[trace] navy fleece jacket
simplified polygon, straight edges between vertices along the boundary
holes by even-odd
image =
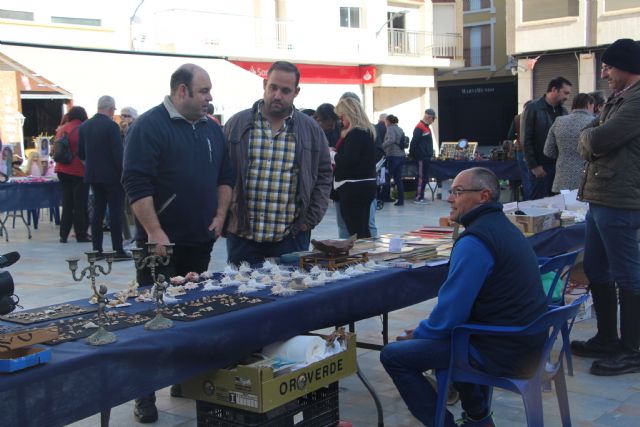
[[[148,111],[135,121],[127,136],[122,182],[131,203],[148,196],[152,196],[157,211],[174,193],[175,198],[159,216],[160,224],[172,243],[180,245],[191,245],[205,243],[213,239],[207,228],[216,214],[218,203],[217,190],[220,185],[234,186],[234,175],[228,152],[228,145],[219,125],[205,116],[193,125],[174,112],[170,115],[165,105],[161,104]],[[137,223],[136,239],[146,241],[147,237],[143,228]]]

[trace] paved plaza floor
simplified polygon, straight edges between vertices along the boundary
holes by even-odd
[[[74,256],[81,256],[83,252],[91,249],[90,243],[76,243],[72,237],[67,244],[59,243],[58,228],[50,221],[42,221],[38,230],[33,230],[33,239],[28,239],[25,227],[17,221],[14,229],[9,221],[9,242],[0,241],[0,254],[11,251],[20,251],[22,259],[10,269],[16,282],[16,291],[25,309],[87,297],[89,293],[89,285],[72,281],[65,259]],[[573,426],[640,426],[640,373],[614,377],[598,377],[587,374],[591,359],[574,358],[575,377],[567,377]],[[359,366],[377,391],[384,408],[384,425],[390,427],[407,427],[420,425],[409,413],[379,361],[379,353],[371,350],[358,350]],[[437,225],[437,217],[448,214],[448,204],[440,201],[421,206],[408,201],[403,207],[397,207],[387,204],[375,215],[379,233],[399,233],[425,225]],[[353,376],[340,382],[340,413],[343,420],[351,421],[354,427],[377,426],[375,406],[369,394],[357,378]],[[197,426],[194,401],[169,397],[168,388],[158,392],[159,421],[153,425],[166,427]],[[494,418],[498,427],[526,426],[521,398],[513,393],[496,390],[493,399]],[[429,313],[436,301],[429,301],[390,313],[390,336],[394,337],[405,328],[412,327]],[[114,263],[112,274],[100,279],[108,284],[110,291],[123,288],[135,277],[133,262]],[[372,318],[357,323],[356,329],[361,340],[381,342],[381,318]],[[545,392],[543,394],[545,426],[561,426],[555,392]],[[313,232],[313,239],[336,238],[337,232],[334,207],[330,206],[324,220]],[[131,426],[138,425],[133,418],[133,404],[129,402],[112,409],[111,426]],[[210,269],[221,270],[226,262],[225,241],[215,243]],[[584,339],[590,337],[595,327],[594,318],[576,324],[572,333],[573,338]],[[94,416],[71,424],[76,427],[99,426],[99,416]],[[105,236],[105,250],[111,247],[108,232]],[[457,417],[461,410],[458,404],[451,409]],[[43,218],[49,214],[43,210]]]

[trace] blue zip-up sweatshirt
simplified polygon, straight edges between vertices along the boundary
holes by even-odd
[[[505,217],[500,203],[487,203],[479,206],[465,214],[461,221],[466,228],[452,249],[450,268],[447,279],[439,291],[438,302],[428,319],[423,320],[414,332],[414,338],[431,339],[450,339],[451,331],[454,327],[464,323],[510,326],[522,326],[530,323],[546,311],[546,299],[541,282],[536,256],[532,248],[520,231]],[[478,351],[484,368],[493,374],[521,377],[529,376],[535,370],[546,336],[515,337],[507,339],[503,337],[472,337],[471,342]]]
[[[161,226],[171,242],[180,245],[190,245],[206,243],[214,239],[208,229],[216,213],[218,205],[217,190],[220,185],[234,186],[234,175],[228,152],[227,142],[219,125],[205,116],[193,125],[179,114],[167,96],[163,103],[143,114],[135,121],[127,136],[122,182],[131,203],[148,196],[152,196],[157,211],[174,193],[175,198],[159,216]],[[137,221],[136,239],[146,241],[146,232]]]

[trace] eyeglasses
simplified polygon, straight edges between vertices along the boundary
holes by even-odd
[[[450,190],[450,194],[454,197],[456,197],[456,198],[465,193],[470,192],[479,192],[485,190],[483,189],[466,189],[456,188]]]
[[[132,118],[132,116],[128,114],[121,114],[120,117],[123,118]]]

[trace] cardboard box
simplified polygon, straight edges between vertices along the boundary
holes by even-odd
[[[533,234],[537,233],[560,226],[560,217],[561,213],[558,209],[538,208],[520,208],[526,215],[517,215],[513,212],[506,212],[508,218],[525,234]]]
[[[575,322],[579,322],[592,318],[592,312],[593,300],[590,294],[589,297],[581,304],[575,319]],[[572,302],[583,294],[565,294],[565,304],[568,305],[572,303]]]
[[[346,350],[297,370],[275,376],[273,368],[269,367],[254,367],[250,365],[239,365],[232,369],[220,369],[211,371],[188,380],[182,384],[182,392],[185,397],[202,401],[206,401],[259,413],[266,412],[327,385],[356,372],[356,334],[348,334]]]
[[[36,344],[46,342],[58,338],[59,333],[57,326],[51,326],[49,327],[15,332],[3,334],[0,335],[0,353],[6,352]]]
[[[22,348],[0,353],[0,372],[13,372],[24,369],[29,367],[48,362],[51,358],[51,349],[42,347],[30,347],[28,348]]]

